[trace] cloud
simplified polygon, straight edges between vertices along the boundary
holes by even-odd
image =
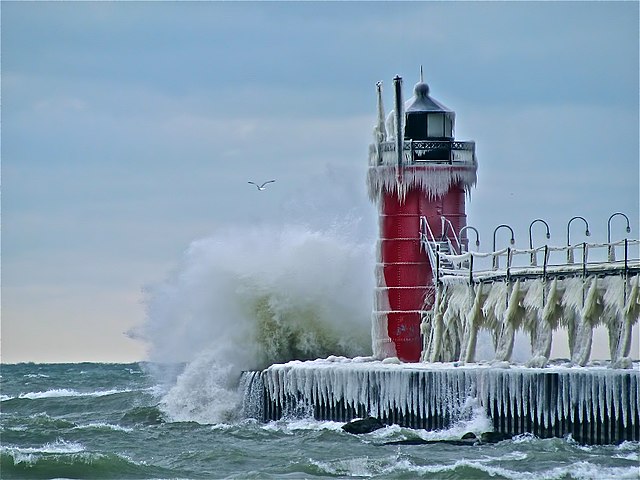
[[[52,296],[40,295],[48,283],[67,289],[68,315],[80,309],[74,300],[75,285],[82,282],[112,289],[117,282],[131,287],[133,297],[150,276],[161,276],[191,241],[224,226],[292,220],[330,226],[332,212],[375,219],[375,209],[367,204],[363,178],[375,115],[375,81],[384,79],[386,107],[391,106],[391,80],[396,73],[404,76],[407,97],[422,63],[434,97],[457,111],[457,138],[477,141],[480,179],[468,205],[469,222],[480,228],[483,246],[499,222],[514,224],[518,242],[526,240],[529,221],[542,216],[552,224],[552,240],[561,243],[567,219],[579,213],[593,222],[594,238],[604,238],[607,218],[614,211],[626,211],[638,229],[638,5],[632,2],[512,3],[461,2],[241,3],[223,2],[163,3],[10,3],[3,4],[2,140],[3,208],[3,293],[33,281],[32,310],[18,304],[29,296],[16,296],[16,308],[3,312],[3,326],[31,321],[52,304]],[[247,180],[278,178],[267,196],[245,190]],[[364,239],[374,229],[366,220],[353,233]],[[113,315],[136,316],[113,309]]]

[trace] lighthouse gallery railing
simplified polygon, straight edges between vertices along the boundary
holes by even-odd
[[[403,146],[403,161],[408,165],[426,162],[433,163],[445,163],[449,164],[462,163],[466,164],[471,163],[475,163],[475,142],[423,140],[405,140]],[[396,141],[387,141],[376,144],[373,144],[370,154],[370,165],[394,165],[397,163],[396,146]]]

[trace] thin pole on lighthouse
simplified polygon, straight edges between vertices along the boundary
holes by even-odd
[[[378,130],[378,136],[377,141],[382,142],[386,140],[385,116],[382,95],[382,81],[376,82],[377,94],[377,102],[378,124],[377,126]]]
[[[382,142],[385,142],[387,138],[387,134],[385,126],[385,119],[384,108],[382,98],[382,82],[380,81],[376,83],[377,93],[377,101],[378,119],[378,123],[376,129],[376,137],[377,163],[378,165],[382,164],[383,157],[382,156]]]
[[[404,145],[403,122],[404,112],[403,112],[402,89],[402,77],[396,75],[394,78],[395,100],[396,132],[395,131],[396,141],[397,164],[396,171],[396,180],[398,184],[398,193],[400,193],[400,189],[399,185],[402,179],[403,146]]]

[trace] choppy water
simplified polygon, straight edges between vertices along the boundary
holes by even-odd
[[[262,424],[251,420],[239,419],[220,424],[204,424],[186,421],[174,422],[160,405],[165,391],[150,373],[150,364],[23,364],[2,366],[0,430],[1,478],[345,478],[542,479],[606,479],[639,478],[640,446],[636,441],[614,446],[581,446],[569,439],[541,439],[525,436],[491,445],[472,446],[434,445],[384,445],[385,442],[410,438],[441,439],[458,439],[462,431],[475,429],[474,422],[438,432],[389,427],[367,435],[355,436],[342,432],[340,423],[298,419]]]

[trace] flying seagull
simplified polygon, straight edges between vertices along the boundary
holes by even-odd
[[[265,182],[260,185],[257,184],[257,183],[250,181],[247,183],[255,185],[259,191],[262,191],[266,189],[265,185],[275,182],[275,180],[271,180],[266,182]]]

